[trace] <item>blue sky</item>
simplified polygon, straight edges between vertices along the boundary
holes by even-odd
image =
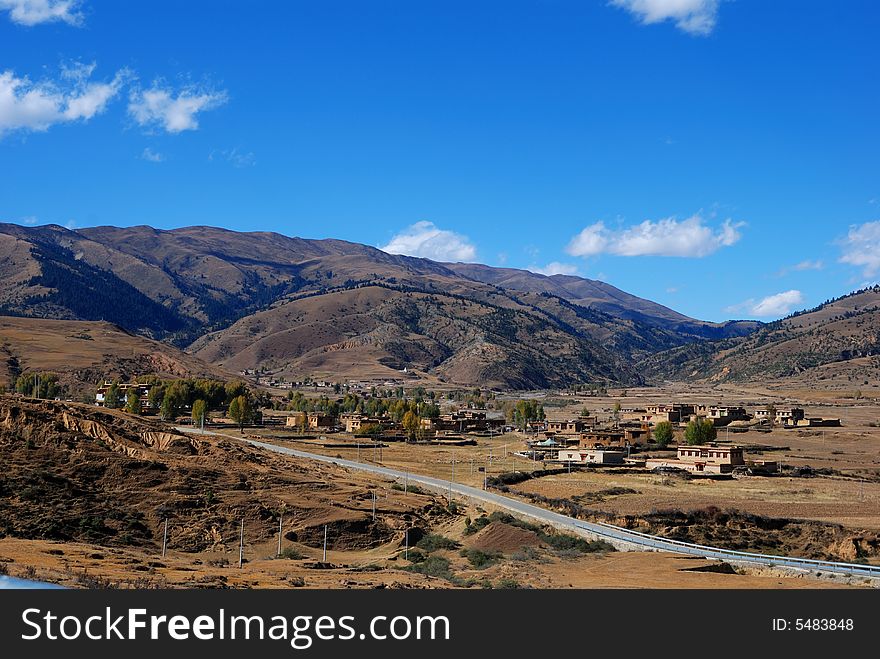
[[[463,260],[598,278],[701,319],[773,318],[876,281],[880,272],[880,85],[878,79],[880,6],[870,0],[611,0],[323,0],[316,2],[109,0],[0,0],[0,220],[27,224],[180,226],[206,224],[316,238],[335,237],[442,260]]]

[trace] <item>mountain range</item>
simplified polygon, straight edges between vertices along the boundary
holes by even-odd
[[[242,233],[203,225],[164,231],[147,226],[68,229],[54,225],[34,227],[0,223],[0,315],[70,321],[104,321],[133,336],[167,345],[181,364],[185,355],[196,365],[233,372],[255,368],[287,377],[319,377],[333,379],[398,377],[402,370],[451,383],[525,389],[597,383],[632,385],[665,379],[757,377],[772,363],[774,374],[782,376],[875,350],[870,327],[877,302],[854,297],[767,326],[755,321],[704,322],[601,282],[568,275],[546,276],[523,270],[459,263],[445,263],[387,253],[369,246],[338,240],[309,240],[265,232]],[[821,348],[808,359],[792,348],[803,344],[803,336],[812,336]]]

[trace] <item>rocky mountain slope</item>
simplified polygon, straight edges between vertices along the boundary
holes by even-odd
[[[726,340],[697,343],[680,347],[651,356],[643,364],[647,377],[655,379],[708,379],[718,381],[731,381],[776,378],[794,378],[814,382],[821,380],[844,382],[850,387],[877,380],[880,370],[880,287],[872,287],[825,303],[815,308],[794,314],[784,319],[768,324],[749,336]]]
[[[455,383],[530,388],[596,381],[635,384],[644,380],[633,363],[660,351],[711,338],[739,336],[755,330],[756,322],[716,324],[695,320],[597,281],[469,264],[445,264],[423,259],[388,254],[371,247],[335,240],[307,240],[270,233],[241,233],[210,227],[191,227],[167,231],[144,227],[100,227],[71,231],[58,226],[30,227],[0,224],[0,312],[16,316],[111,321],[126,330],[188,349],[200,358],[232,370],[263,367],[287,374],[350,377],[365,375],[385,377],[406,367]]]
[[[169,345],[128,332],[115,325],[105,322],[54,320],[0,316],[0,383],[13,383],[20,374],[28,372],[50,372],[58,374],[62,390],[73,399],[93,399],[95,384],[105,378],[117,378],[125,382],[135,376],[150,373],[170,378],[204,377],[222,380],[234,379],[234,375]]]
[[[376,516],[371,515],[371,489],[378,485],[371,477],[324,464],[283,457],[222,437],[190,437],[176,433],[160,422],[91,406],[21,399],[0,395],[0,541],[13,538],[46,541],[45,547],[62,554],[58,542],[86,543],[116,556],[116,550],[137,550],[152,562],[160,559],[165,523],[168,519],[168,549],[174,553],[228,555],[227,563],[237,559],[240,525],[243,519],[250,557],[255,555],[252,546],[262,543],[274,548],[279,515],[283,515],[285,543],[300,542],[300,546],[320,548],[326,523],[330,550],[348,551],[387,546],[390,554],[408,527],[427,534],[435,524],[452,517],[433,495],[413,492],[382,501]],[[128,572],[137,574],[139,567],[129,567]]]

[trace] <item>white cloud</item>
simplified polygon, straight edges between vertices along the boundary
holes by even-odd
[[[621,256],[669,256],[699,258],[707,256],[721,248],[735,244],[742,237],[738,230],[743,225],[727,220],[717,230],[704,224],[702,216],[698,214],[681,221],[671,217],[656,221],[646,220],[640,224],[617,230],[608,229],[602,221],[589,226],[572,238],[566,250],[569,255],[587,257],[605,253]]]
[[[787,275],[791,272],[816,271],[824,269],[825,265],[822,260],[804,260],[792,266],[782,268],[777,274],[777,276],[782,277]]]
[[[476,248],[467,237],[448,230],[442,230],[429,221],[419,221],[392,237],[389,243],[379,248],[385,252],[426,258],[437,261],[472,262],[476,259]]]
[[[691,34],[704,36],[710,34],[716,26],[720,0],[610,0],[611,5],[627,10],[637,18],[642,24],[652,24],[669,20],[673,21],[680,30]]]
[[[565,275],[576,275],[578,272],[578,267],[574,264],[565,263],[554,261],[542,267],[536,265],[532,265],[527,268],[531,272],[548,276],[560,274]]]
[[[724,310],[729,313],[747,312],[751,315],[759,317],[777,317],[784,316],[790,313],[799,305],[803,303],[802,293],[798,290],[790,290],[765,297],[758,301],[751,298],[739,304],[728,307]]]
[[[150,89],[133,91],[130,96],[128,108],[129,113],[140,126],[158,126],[170,133],[177,133],[187,130],[196,130],[199,126],[196,114],[222,106],[229,98],[225,91],[188,88],[176,92],[163,86],[161,82],[156,82]]]
[[[36,216],[26,216],[21,219],[21,224],[28,226],[33,226],[37,225],[39,221]]]
[[[807,260],[800,262],[792,267],[792,270],[796,271],[819,270],[824,269],[824,262],[820,260],[812,261]]]
[[[142,159],[149,162],[158,163],[165,161],[165,156],[158,152],[154,152],[150,147],[146,147],[143,151],[140,157]]]
[[[846,237],[839,241],[843,252],[840,261],[851,265],[862,267],[864,277],[870,278],[880,271],[880,221],[874,221],[851,227]]]
[[[81,3],[80,0],[0,0],[0,11],[8,11],[12,21],[21,25],[31,26],[43,23],[60,21],[76,26],[82,23],[83,16],[78,10]]]
[[[120,70],[110,82],[95,82],[89,81],[96,65],[77,64],[63,69],[61,82],[46,81],[35,83],[24,77],[18,77],[10,70],[0,73],[0,134],[15,130],[44,131],[55,124],[81,120],[86,121],[103,112],[109,103],[118,93],[130,74],[127,70]]]
[[[221,159],[230,163],[237,168],[251,167],[256,165],[256,160],[253,152],[244,152],[236,148],[224,150],[215,150],[210,153],[208,157],[209,162],[217,159]]]

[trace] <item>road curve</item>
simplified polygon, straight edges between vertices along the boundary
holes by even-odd
[[[371,473],[395,480],[403,480],[425,486],[436,491],[490,504],[543,523],[593,539],[602,539],[623,550],[660,551],[698,556],[736,564],[769,567],[781,567],[808,572],[823,572],[880,579],[880,567],[867,565],[815,560],[735,551],[683,542],[638,532],[608,524],[587,522],[509,497],[462,484],[373,464],[332,457],[212,431],[195,431],[191,428],[179,427],[182,432],[211,434],[238,440],[263,449],[290,456],[313,460]]]

